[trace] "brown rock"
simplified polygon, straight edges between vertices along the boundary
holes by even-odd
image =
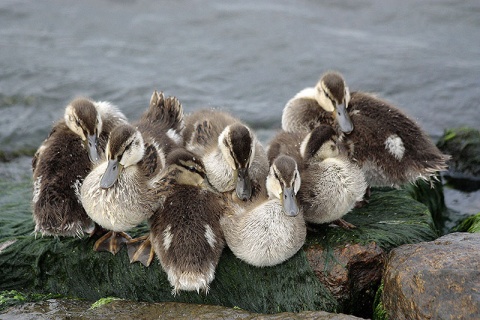
[[[402,246],[391,251],[388,258],[383,278],[384,284],[382,298],[383,305],[390,319],[480,319],[480,234],[460,233],[454,233],[441,237],[434,241]]]
[[[376,289],[380,283],[385,259],[385,252],[374,241],[366,245],[358,244],[346,244],[335,248],[331,251],[326,250],[320,245],[311,245],[306,250],[307,258],[312,268],[319,279],[332,293],[339,302],[343,311],[363,316],[370,316],[362,314],[362,310],[371,310],[375,294]]]

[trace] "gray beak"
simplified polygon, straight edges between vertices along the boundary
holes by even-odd
[[[250,179],[248,173],[248,168],[240,168],[237,172],[236,192],[239,199],[245,201],[250,199],[252,194],[252,188]]]
[[[345,104],[338,104],[335,109],[334,112],[334,116],[335,116],[340,127],[341,131],[347,134],[353,131],[354,127],[350,117],[347,111],[347,105]]]
[[[89,158],[91,162],[97,162],[99,159],[99,157],[97,149],[97,139],[96,135],[88,135],[87,138],[88,148],[88,152]]]
[[[106,189],[110,188],[117,180],[121,170],[120,166],[121,166],[116,159],[108,160],[108,164],[100,182],[100,187]]]
[[[283,192],[282,200],[282,204],[284,209],[285,214],[288,216],[294,217],[298,215],[299,211],[299,207],[298,207],[295,195],[293,188],[285,188]]]

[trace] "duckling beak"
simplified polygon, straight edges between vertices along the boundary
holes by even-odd
[[[299,207],[298,207],[295,195],[294,190],[291,186],[290,188],[284,188],[282,198],[282,203],[284,210],[285,214],[288,216],[294,217],[298,215],[299,211]]]
[[[248,200],[251,198],[252,192],[252,188],[250,179],[248,173],[248,168],[239,168],[237,171],[236,191],[238,198],[244,201]]]
[[[353,131],[354,127],[350,117],[347,111],[347,105],[343,103],[337,105],[335,110],[334,113],[334,118],[335,116],[340,127],[341,131],[347,134]]]
[[[100,182],[100,187],[106,189],[110,188],[117,180],[121,170],[121,166],[118,161],[117,159],[112,159],[108,161],[108,164]]]
[[[95,162],[99,160],[99,157],[97,149],[97,138],[95,134],[93,135],[88,135],[87,138],[88,148],[88,152],[89,158],[91,162]]]

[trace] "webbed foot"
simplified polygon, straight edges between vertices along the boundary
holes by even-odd
[[[137,262],[141,262],[144,266],[148,267],[154,259],[155,253],[152,245],[151,244],[150,235],[139,237],[131,240],[127,242],[128,255],[131,263]]]
[[[351,229],[355,229],[356,227],[356,226],[348,222],[343,219],[340,218],[340,219],[333,221],[332,223],[344,229],[350,230]]]
[[[127,234],[123,232],[117,232],[109,231],[95,242],[94,247],[94,251],[106,251],[110,252],[114,255],[119,252],[123,244],[128,243],[132,238]]]

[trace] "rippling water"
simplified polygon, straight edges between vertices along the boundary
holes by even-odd
[[[335,69],[343,73],[351,90],[361,90],[375,92],[406,110],[435,140],[447,127],[466,126],[479,127],[480,75],[480,1],[385,1],[363,0],[337,1],[287,0],[248,1],[102,1],[94,0],[66,2],[59,0],[25,1],[3,0],[0,5],[0,150],[7,152],[35,149],[47,135],[53,122],[62,116],[65,105],[77,95],[85,95],[97,100],[109,100],[119,106],[130,119],[138,117],[147,106],[152,90],[157,89],[178,97],[187,112],[206,106],[221,107],[234,113],[256,129],[261,140],[266,142],[280,125],[281,112],[286,101],[302,88],[314,85],[324,70]],[[21,170],[0,168],[2,175],[17,177],[22,174],[23,166]]]

